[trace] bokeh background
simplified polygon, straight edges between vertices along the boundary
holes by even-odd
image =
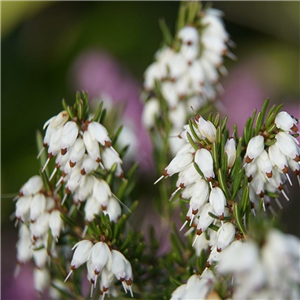
[[[1,257],[1,273],[2,299],[37,299],[32,287],[31,270],[33,266],[29,265],[22,269],[17,280],[12,279],[15,265],[15,244],[17,240],[17,231],[9,217],[15,208],[12,199],[24,182],[30,177],[37,173],[39,166],[36,156],[35,134],[37,129],[41,130],[44,122],[61,110],[61,101],[64,97],[70,105],[74,100],[76,90],[88,89],[91,98],[102,96],[112,99],[114,105],[124,103],[126,107],[122,121],[134,131],[133,137],[135,156],[140,163],[141,192],[151,188],[155,175],[151,173],[151,148],[146,135],[140,125],[140,117],[142,106],[139,96],[142,88],[143,72],[152,61],[155,52],[161,44],[162,36],[158,24],[158,19],[163,17],[171,30],[174,31],[179,2],[37,2],[19,2],[1,1],[1,8],[1,154]],[[254,108],[260,108],[263,100],[270,96],[271,104],[285,103],[285,109],[300,119],[299,67],[300,17],[300,2],[230,2],[222,1],[209,3],[225,12],[224,19],[226,27],[237,47],[231,51],[239,58],[236,62],[228,60],[224,63],[229,71],[229,77],[223,79],[222,83],[225,91],[221,98],[223,105],[220,109],[223,115],[229,115],[229,127],[236,123],[241,128]],[[282,215],[286,232],[300,236],[299,211],[299,188],[293,176],[294,185],[290,192],[291,202],[284,202],[285,208]]]

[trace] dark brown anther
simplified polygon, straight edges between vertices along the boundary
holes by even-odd
[[[253,157],[252,160],[248,155],[245,160],[247,164],[251,163],[253,161]]]
[[[194,215],[196,215],[198,213],[198,209],[194,210],[193,208],[192,213]]]
[[[162,175],[165,177],[169,176],[168,175],[167,170],[165,169]]]
[[[192,221],[191,220],[191,219],[188,215],[186,218],[187,223],[188,222]]]
[[[65,192],[67,195],[70,194],[70,191],[68,187],[66,187]]]
[[[107,207],[103,205],[101,205],[101,209],[104,211],[106,211]]]
[[[207,269],[208,268],[212,265],[208,262],[206,264]]]
[[[83,175],[87,174],[86,173],[85,169],[83,169],[79,172]]]
[[[197,229],[196,233],[198,234],[196,235],[201,235],[202,234],[202,230],[201,229]]]
[[[253,202],[250,201],[250,202],[251,209],[255,209],[253,208],[255,207]]]
[[[194,221],[192,224],[192,227],[196,229],[197,227],[197,225]]]
[[[223,213],[220,217],[219,215],[219,220],[222,221],[224,220],[224,215]]]
[[[67,153],[67,148],[63,148],[65,149],[61,149],[61,154],[64,155]]]
[[[200,118],[201,117],[197,114],[195,114],[195,120],[198,122]]]
[[[192,61],[188,61],[188,65],[191,66],[192,65]]]
[[[91,284],[94,284],[95,282],[92,278],[90,281]]]
[[[291,132],[292,131],[296,133],[298,130],[298,128],[295,123],[291,128]]]
[[[248,182],[250,182],[254,179],[253,178],[251,174],[248,178]]]
[[[72,161],[69,161],[69,164],[72,169],[76,164],[76,162],[73,163]]]
[[[300,171],[299,170],[295,170],[294,172],[297,177],[300,173]]]
[[[75,265],[71,265],[71,270],[74,271],[75,271],[76,268]]]
[[[66,177],[67,173],[66,174],[63,170],[62,175],[63,178]]]
[[[20,197],[24,196],[23,192],[20,191],[19,193],[19,197]]]
[[[101,295],[101,297],[104,293],[101,289],[99,293]]]
[[[124,173],[122,172],[119,176],[120,179],[123,179],[124,177]]]
[[[97,164],[98,163],[102,162],[101,158],[99,156],[96,160]]]
[[[191,46],[193,44],[192,41],[187,41],[187,43],[185,43],[189,46]]]
[[[263,198],[264,196],[264,192],[262,190],[259,195],[260,198]]]
[[[98,270],[94,270],[95,275],[99,275],[100,272]]]
[[[119,280],[122,282],[126,279],[121,277],[120,278]]]
[[[266,173],[266,174],[268,178],[271,178],[272,176],[272,171],[268,173]]]
[[[222,249],[218,248],[217,247],[217,251],[218,253],[222,252]]]
[[[177,77],[171,77],[170,80],[171,82],[175,83],[177,79],[175,78]]]
[[[280,191],[284,189],[282,188],[284,188],[282,183],[280,183],[278,187],[278,188]]]
[[[300,156],[298,155],[296,155],[294,159],[295,162],[299,162],[300,160]]]
[[[185,188],[185,185],[182,183],[179,185],[181,189]]]
[[[284,174],[288,173],[288,168],[285,164],[283,170],[282,168],[283,173],[286,173]]]
[[[131,278],[127,280],[125,280],[125,281],[127,285],[131,285],[132,283],[132,279]]]
[[[33,240],[35,243],[38,239],[39,238],[33,235]]]
[[[110,141],[105,141],[105,146],[110,147],[112,146],[110,145],[112,145]]]
[[[104,292],[106,292],[110,289],[103,286],[102,291]]]

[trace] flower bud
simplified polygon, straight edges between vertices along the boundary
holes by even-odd
[[[44,127],[48,125],[47,124],[50,120],[50,125],[53,129],[57,129],[61,127],[66,123],[69,118],[67,111],[65,111],[65,110],[61,112],[56,116],[47,121],[44,125]]]
[[[33,198],[31,197],[20,197],[16,203],[16,206],[15,215],[17,219],[21,219],[22,222],[25,222],[29,220],[30,216],[30,206]]]
[[[87,240],[82,240],[75,244],[72,249],[73,250],[75,249],[71,263],[71,268],[72,270],[76,269],[87,261],[90,254],[91,248],[93,247],[93,243],[91,241]]]
[[[231,169],[235,162],[236,156],[236,144],[234,139],[232,138],[228,139],[227,140],[224,149],[224,150],[227,155],[227,166],[230,170]]]
[[[279,150],[285,155],[288,157],[297,161],[299,161],[299,146],[297,145],[298,141],[292,137],[292,136],[285,132],[279,132],[275,137],[277,141]]]
[[[122,161],[117,152],[112,150],[112,149],[107,147],[106,149],[105,147],[102,153],[102,158],[104,166],[108,169],[110,169],[115,163],[117,164],[117,168],[115,172],[115,175],[119,177],[122,177],[123,175],[123,171],[121,167]]]
[[[198,150],[197,151],[195,155],[195,162],[199,167],[203,174],[206,178],[208,181],[215,177],[215,175],[213,169],[213,160],[210,152],[207,150],[203,148]]]
[[[225,207],[226,203],[226,199],[222,190],[218,187],[214,187],[211,191],[209,198],[209,201],[214,210],[218,216],[220,216],[224,215]]]
[[[164,174],[164,176],[171,176],[176,173],[178,173],[182,171],[193,161],[193,157],[192,153],[188,152],[184,152],[176,155],[165,169]]]
[[[92,196],[87,199],[84,209],[85,215],[85,220],[89,222],[91,222],[94,220],[95,216],[95,215],[99,215],[101,211],[101,205],[98,200],[94,197]]]
[[[61,150],[61,154],[63,154],[63,155],[68,151],[70,147],[72,147],[76,140],[78,135],[78,128],[77,124],[73,121],[69,121],[64,125],[61,138],[61,146],[60,144]]]
[[[215,142],[216,138],[216,129],[214,125],[209,121],[204,120],[201,116],[200,117],[197,122],[200,133],[212,143]]]
[[[110,146],[111,142],[111,140],[108,136],[108,133],[105,127],[101,124],[97,122],[90,122],[88,126],[88,130],[90,133],[93,139],[97,141],[103,146],[108,145],[106,146]]]
[[[297,125],[296,127],[297,122],[295,119],[286,112],[284,111],[282,111],[278,113],[275,119],[275,123],[278,129],[281,129],[287,132],[288,132],[291,130],[295,132],[297,132]]]
[[[114,222],[118,222],[117,221],[121,214],[121,207],[119,203],[115,198],[116,197],[110,197],[108,201],[108,203],[107,207],[105,211],[103,211],[104,213],[109,215],[110,221]]]
[[[235,227],[232,223],[228,222],[226,223],[225,223],[219,228],[218,232],[217,249],[218,251],[223,250],[233,241],[235,234]]]
[[[109,186],[105,180],[101,179],[97,179],[94,181],[93,194],[93,195],[100,204],[103,210],[105,210],[107,206],[109,197],[111,196],[111,191]]]
[[[111,254],[110,250],[107,245],[108,244],[101,242],[97,242],[91,249],[89,259],[91,262],[91,266],[94,271],[94,272],[97,276],[102,270],[106,264],[109,259],[111,259]]]
[[[83,175],[88,174],[93,171],[97,169],[98,167],[98,163],[89,155],[85,155],[83,159],[83,161],[81,167],[81,174]]]
[[[246,163],[250,163],[251,162],[257,157],[261,154],[264,149],[264,140],[263,136],[259,135],[250,139],[249,143],[248,144],[245,156],[246,158]]]
[[[83,139],[86,149],[88,153],[92,158],[93,159],[98,162],[98,161],[100,162],[101,161],[100,156],[99,144],[98,143],[92,136],[88,130],[86,130],[83,135]]]
[[[257,157],[256,162],[256,163],[258,167],[262,172],[266,173],[266,174],[268,178],[272,177],[272,164],[269,158],[269,156],[268,154],[264,149],[261,154]]]

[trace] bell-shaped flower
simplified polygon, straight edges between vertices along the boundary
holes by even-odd
[[[170,109],[175,108],[179,102],[179,97],[176,91],[176,86],[174,82],[172,82],[166,81],[161,84],[161,91],[162,95],[166,101]]]
[[[299,150],[298,141],[292,137],[292,136],[285,132],[279,132],[275,137],[277,141],[278,147],[281,152],[288,157],[295,160],[295,161],[299,161]]]
[[[62,127],[66,123],[69,118],[67,111],[63,110],[65,111],[62,111],[57,115],[49,120],[44,124],[44,129],[48,124],[49,123],[52,128],[57,129]]]
[[[101,179],[96,179],[94,180],[93,195],[100,204],[103,210],[105,210],[107,206],[109,197],[111,196],[111,191],[109,186],[105,180]]]
[[[174,125],[172,126],[180,128],[186,123],[186,106],[184,103],[180,102],[177,106],[169,110],[168,113],[169,118],[170,122]]]
[[[277,128],[287,132],[292,131],[297,132],[298,128],[297,127],[297,121],[291,115],[284,111],[282,111],[278,113],[275,119],[275,123]]]
[[[28,196],[26,197],[20,197],[16,203],[16,207],[15,214],[16,218],[21,220],[23,222],[29,221],[30,217],[30,208],[33,197]]]
[[[207,183],[204,179],[200,179],[196,182],[196,186],[194,190],[194,191],[190,200],[190,206],[192,209],[193,214],[196,214],[200,209],[206,202],[208,200],[209,192],[209,187]]]
[[[90,122],[88,126],[88,130],[90,133],[93,139],[97,141],[103,146],[111,146],[111,140],[108,135],[108,133],[105,127],[101,124],[97,122]]]
[[[95,161],[99,162],[101,161],[100,154],[99,146],[98,142],[94,139],[93,138],[91,134],[88,130],[86,130],[83,135],[83,139],[86,149],[88,153]]]
[[[46,249],[44,248],[42,243],[37,243],[35,249],[34,247],[32,253],[34,262],[36,267],[40,269],[44,268],[45,267],[48,260],[48,254]],[[37,248],[41,248],[42,249],[37,249]]]
[[[101,273],[100,290],[100,294],[101,294],[103,298],[105,294],[108,293],[109,288],[111,285],[114,279],[113,273],[110,271],[105,267],[104,267]]]
[[[52,132],[49,143],[48,152],[50,158],[57,155],[61,150],[61,139],[63,131],[63,127],[60,128]]]
[[[190,45],[183,44],[180,48],[180,52],[188,64],[192,64],[197,58],[199,55],[199,45]]]
[[[62,229],[63,225],[63,221],[61,217],[60,211],[56,209],[50,213],[49,225],[52,235],[54,238],[58,238]]]
[[[66,189],[67,193],[72,192],[76,191],[75,190],[79,185],[79,183],[82,177],[82,175],[80,171],[80,167],[79,166],[75,166],[72,170],[69,180],[67,182]]]
[[[51,277],[49,272],[47,268],[41,268],[43,269],[35,268],[34,269],[33,274],[34,288],[40,293],[41,293],[47,288],[50,286]]]
[[[187,285],[185,284],[181,284],[183,285],[178,286],[173,292],[171,296],[171,299],[169,300],[178,300],[185,299],[184,296],[184,295],[186,291]]]
[[[246,153],[245,155],[246,159],[245,158],[246,163],[250,163],[251,162],[261,154],[264,149],[264,140],[263,136],[259,135],[255,136],[256,137],[251,138],[247,146]]]
[[[122,161],[117,152],[107,147],[106,149],[105,147],[102,153],[102,158],[104,166],[108,169],[109,169],[115,164],[117,164],[117,167],[115,173],[116,176],[121,177],[123,176],[123,171],[121,167]]]
[[[112,255],[112,261],[111,270],[112,272],[118,280],[123,281],[124,281],[126,276],[125,267],[125,263],[126,259],[123,255],[123,254],[116,250],[113,250],[111,251]]]
[[[176,155],[165,169],[164,174],[164,176],[171,176],[176,173],[178,173],[184,170],[193,160],[193,156],[191,152],[184,152]]]
[[[104,214],[108,214],[110,219],[110,221],[114,222],[118,222],[117,221],[121,214],[121,207],[117,199],[116,200],[113,196],[109,198],[107,207],[105,211],[103,211]]]
[[[261,171],[266,174],[268,178],[272,177],[272,163],[267,152],[264,149],[261,154],[257,157],[256,161],[255,161],[257,165],[260,170]]]
[[[85,153],[85,146],[83,140],[84,139],[78,138],[70,149],[69,162],[71,167],[74,167],[78,161],[80,161],[83,157]]]
[[[36,175],[32,177],[22,186],[22,187],[20,190],[20,196],[28,196],[33,195],[39,192],[40,192],[43,187],[43,182],[40,176]]]
[[[178,33],[178,38],[184,43],[188,45],[190,45],[197,44],[199,40],[199,35],[198,31],[195,27],[189,26],[184,26]]]
[[[192,184],[186,186],[183,190],[181,194],[181,198],[186,199],[190,199],[192,196],[194,192],[194,191],[197,187],[196,183],[192,183]]]
[[[86,264],[87,268],[87,278],[90,283],[94,286],[96,282],[97,278],[97,275],[96,275],[92,266],[92,263],[90,259],[88,259]]]
[[[197,235],[199,235],[203,232],[207,230],[208,226],[215,220],[209,215],[209,212],[214,213],[214,210],[210,203],[206,203],[202,208],[200,212],[199,219],[199,221],[197,225]]]
[[[91,262],[91,266],[94,271],[94,272],[97,276],[102,270],[108,261],[109,260],[111,260],[111,252],[109,248],[106,243],[102,242],[99,242],[95,244],[94,245],[91,249],[89,259]]]
[[[271,159],[272,164],[276,166],[281,170],[286,173],[288,172],[288,168],[287,167],[288,165],[286,156],[280,151],[278,147],[278,143],[274,143],[276,144],[270,146],[268,150],[270,161]]]
[[[157,79],[161,79],[165,72],[163,72],[163,71],[160,64],[156,62],[155,62],[150,65],[149,65],[144,74],[144,87],[147,91],[151,91],[155,86],[155,80]]]
[[[28,262],[32,257],[32,244],[30,236],[30,232],[27,227],[26,225],[22,224],[20,229],[19,232],[19,239],[16,245],[17,255],[17,262],[20,264],[24,264]]]
[[[78,128],[77,124],[73,121],[69,121],[64,125],[61,140],[61,146],[60,144],[61,150],[61,154],[63,154],[63,155],[68,151],[70,147],[72,147],[76,140],[78,135]]]
[[[234,139],[232,138],[228,139],[227,140],[224,149],[224,150],[227,155],[227,165],[228,169],[231,169],[235,162],[236,156],[236,143]]]
[[[219,229],[217,233],[218,237],[217,242],[217,250],[220,251],[225,249],[233,240],[235,236],[235,227],[232,223],[228,222],[226,223],[224,223]]]
[[[205,77],[207,81],[212,83],[213,84],[217,83],[219,80],[219,74],[215,67],[208,61],[203,57],[202,56],[199,60],[201,63]],[[209,86],[208,84],[206,88],[210,87]]]
[[[189,66],[189,74],[193,83],[194,87],[197,91],[197,87],[199,87],[203,86],[205,78],[204,71],[203,67],[200,61],[196,60],[198,61],[193,62],[191,66]]]
[[[95,216],[95,215],[99,215],[101,211],[101,205],[98,200],[94,197],[92,196],[88,198],[85,204],[84,210],[85,214],[85,220],[89,222],[91,222],[94,220]]]
[[[33,222],[45,211],[46,205],[46,199],[44,195],[40,193],[37,193],[33,198],[30,204],[30,216],[31,222]]]
[[[253,161],[252,162],[245,165],[245,173],[248,178],[248,181],[251,182],[256,173],[258,169],[258,168],[257,164]]]
[[[71,270],[75,270],[76,269],[87,261],[90,255],[90,252],[93,246],[93,244],[91,241],[87,240],[82,240],[75,244],[72,249],[73,250],[75,249],[72,259],[71,264]]]
[[[220,216],[224,215],[225,207],[226,203],[226,199],[224,194],[222,190],[218,187],[214,187],[211,191],[210,193],[209,200],[210,203],[217,215]]]
[[[264,174],[260,171],[258,171],[255,175],[253,179],[250,184],[250,185],[253,189],[256,194],[257,195],[261,198],[263,198],[264,194],[264,185],[266,181]]]
[[[56,204],[53,198],[51,197],[46,197],[46,206],[45,210],[48,212],[52,210],[54,208]]]
[[[85,155],[82,162],[81,167],[81,174],[83,175],[88,174],[93,171],[97,169],[99,164],[89,155]]]
[[[142,115],[142,122],[144,126],[148,129],[153,127],[155,124],[155,120],[157,116],[158,118],[160,111],[160,106],[159,101],[155,98],[151,98],[151,99],[147,101],[144,105],[144,107]]]
[[[35,222],[30,224],[30,230],[34,238],[38,238],[44,236],[42,235],[46,234],[49,228],[49,224],[50,214],[46,212],[43,213],[43,214],[39,216]]]
[[[198,166],[207,180],[210,180],[215,177],[215,175],[213,169],[213,161],[211,153],[207,150],[203,148],[198,150],[197,151],[195,155],[195,162]]]
[[[198,124],[198,128],[201,134],[206,138],[212,143],[215,142],[216,138],[216,127],[209,121],[204,120],[201,116],[200,117],[196,122]]]
[[[178,179],[176,185],[178,187],[183,185],[185,187],[197,181],[202,178],[201,177],[199,173],[198,173],[193,164],[188,165],[183,171],[178,174]]]
[[[85,201],[92,193],[93,191],[94,180],[93,176],[89,175],[82,177],[81,181],[80,181],[79,185],[76,189],[74,195],[74,202],[77,203],[78,201],[81,202]]]
[[[209,245],[209,239],[208,241],[205,234],[201,234],[197,239],[193,246],[196,252],[196,255],[199,256],[201,255],[202,250],[206,251],[208,249]]]

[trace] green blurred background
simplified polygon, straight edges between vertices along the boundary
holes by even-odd
[[[106,50],[142,85],[143,72],[152,61],[155,52],[161,44],[162,37],[158,24],[158,19],[164,17],[172,32],[174,31],[179,2],[40,2],[19,2],[1,1],[1,45],[2,61],[1,94],[2,104],[1,119],[2,155],[1,159],[2,213],[2,230],[13,227],[9,217],[14,208],[10,196],[18,192],[20,187],[28,178],[36,173],[39,167],[36,157],[35,135],[36,129],[41,129],[44,121],[60,111],[62,97],[72,104],[76,92],[71,73],[73,63],[81,52],[89,48]],[[229,2],[211,2],[213,6],[224,11],[226,28],[238,48],[232,50],[238,57],[238,62],[226,61],[230,74],[249,74],[256,80],[264,98],[271,96],[273,102],[288,102],[296,110],[294,114],[299,115],[299,34],[300,27],[299,16],[299,2]],[[229,86],[229,92],[234,93],[232,87],[239,76],[231,78],[224,79],[224,87]],[[299,227],[295,232],[299,233]]]

